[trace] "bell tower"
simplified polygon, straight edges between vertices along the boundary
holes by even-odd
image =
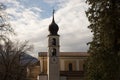
[[[49,26],[49,32],[50,34],[48,36],[48,52],[47,57],[48,55],[47,60],[47,65],[48,67],[47,68],[48,80],[59,80],[60,73],[59,70],[60,72],[59,67],[59,51],[60,53],[59,46],[60,48],[59,43],[59,37],[58,32],[59,28],[57,24],[55,23],[54,16],[54,9],[53,11],[53,17],[52,22]]]

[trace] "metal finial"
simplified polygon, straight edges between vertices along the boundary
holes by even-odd
[[[55,12],[55,9],[53,9],[53,16]]]

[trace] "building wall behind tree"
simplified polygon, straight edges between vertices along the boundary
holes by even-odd
[[[85,61],[87,57],[60,57],[60,71],[69,71],[70,69],[69,68],[70,66],[68,65],[72,64],[72,71],[83,71],[84,67],[84,61]],[[46,58],[45,56],[43,61],[43,57],[40,56],[39,58],[40,62],[40,66],[41,64],[40,68],[40,72],[47,73],[47,56]]]

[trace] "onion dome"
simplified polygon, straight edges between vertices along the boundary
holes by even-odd
[[[59,35],[57,33],[59,29],[58,25],[55,23],[54,16],[54,9],[53,12],[53,16],[52,23],[49,25],[49,29],[50,35]]]

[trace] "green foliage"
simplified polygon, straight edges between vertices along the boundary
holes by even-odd
[[[89,51],[87,52],[91,55],[90,56],[87,62],[86,75],[86,80],[119,80],[120,78],[120,0],[88,0],[86,1],[90,6],[86,13],[87,17],[91,24],[87,27],[91,29],[91,32],[93,32],[93,41],[89,43],[90,45]]]

